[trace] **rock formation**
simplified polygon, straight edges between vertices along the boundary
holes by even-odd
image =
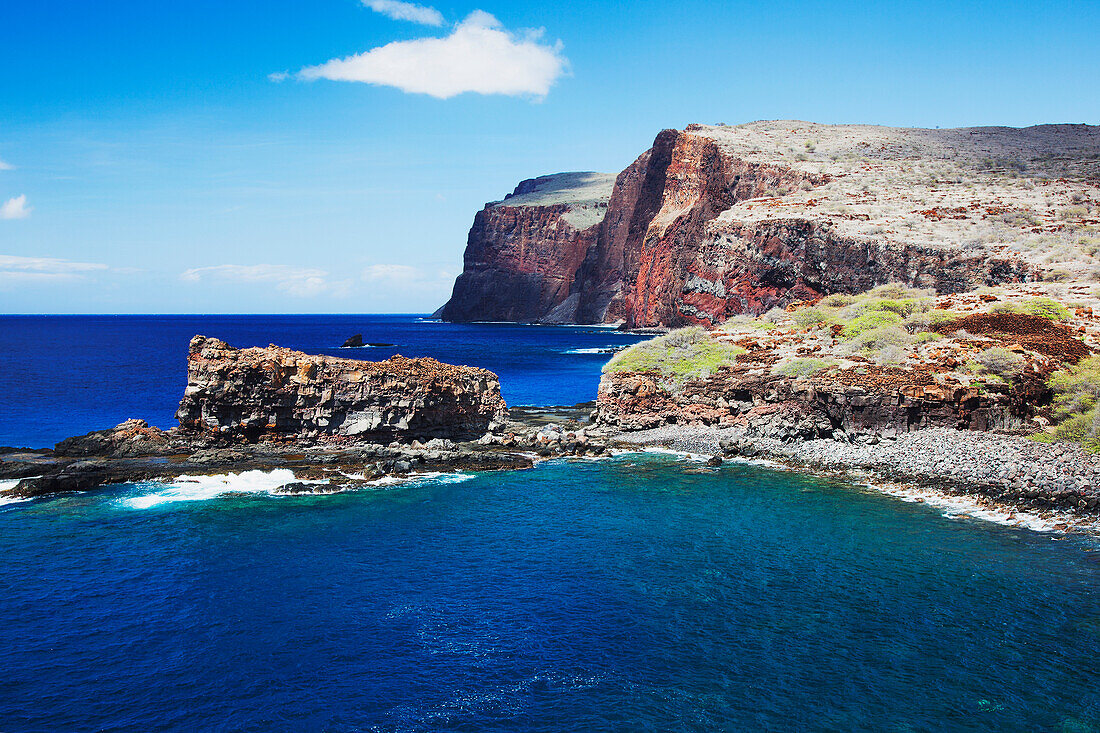
[[[594,245],[612,188],[613,177],[605,174],[581,172],[554,175],[523,181],[504,201],[491,203],[476,215],[464,256],[464,272],[457,278],[453,296],[438,314],[447,321],[481,320],[567,322],[572,320],[572,313],[555,314],[556,309],[567,300],[574,289],[574,279],[587,253]]]
[[[617,177],[611,190],[578,183],[599,180],[598,174],[564,174],[522,182],[513,195],[480,211],[469,234],[464,270],[440,316],[451,321],[492,320],[593,323],[620,322],[631,327],[719,323],[732,316],[832,293],[857,293],[888,281],[933,288],[942,293],[962,292],[978,286],[1033,280],[1052,268],[1043,256],[1044,239],[1064,239],[1066,248],[1081,249],[1074,233],[1097,224],[1095,187],[1100,175],[1100,128],[1081,125],[1050,125],[1018,130],[1006,128],[920,130],[778,122],[733,127],[692,125],[683,131],[662,130],[651,147]],[[1100,266],[1085,247],[1078,258],[1060,264],[1059,277],[1079,279]]]
[[[681,331],[632,349],[652,348],[653,360],[631,362],[630,350],[608,364],[600,384],[597,406],[598,422],[628,431],[692,424],[738,429],[745,436],[790,440],[880,438],[928,428],[952,428],[961,430],[1031,432],[1047,422],[1052,394],[1047,382],[1050,375],[1100,351],[1100,321],[1089,306],[1066,312],[1062,321],[1019,311],[1018,303],[1044,303],[1043,291],[1025,285],[926,300],[926,313],[913,313],[907,321],[912,329],[929,328],[918,338],[906,331],[901,320],[846,339],[844,325],[829,320],[828,308],[804,303],[792,304],[775,323],[742,318],[707,334],[704,344],[728,346],[719,364],[714,358],[679,381],[668,370],[683,369],[695,356],[670,344]],[[873,297],[854,307],[875,314]],[[915,302],[884,300],[886,306]],[[1089,290],[1080,285],[1075,291],[1085,297]]]
[[[256,439],[263,434],[306,437],[329,435],[375,440],[396,436],[405,438],[478,437],[504,418],[505,408],[496,374],[483,369],[444,364],[430,358],[409,359],[398,355],[380,363],[313,355],[278,347],[236,349],[217,339],[195,336],[190,343],[187,388],[176,415],[183,429]]]

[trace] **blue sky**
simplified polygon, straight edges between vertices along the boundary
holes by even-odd
[[[397,0],[195,0],[191,2],[38,0],[6,7],[0,34],[0,198],[0,312],[425,312],[447,298],[474,214],[486,201],[501,198],[523,178],[564,170],[619,171],[648,146],[659,129],[699,122],[733,123],[780,118],[909,126],[1026,125],[1048,122],[1100,122],[1100,2],[712,2],[402,3]]]

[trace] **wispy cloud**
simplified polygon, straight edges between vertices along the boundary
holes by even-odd
[[[444,22],[442,14],[436,9],[398,0],[362,0],[363,4],[372,10],[395,20],[400,20],[433,26],[442,26]]]
[[[188,282],[200,282],[206,280],[226,282],[270,284],[279,290],[295,297],[314,297],[325,293],[339,295],[346,292],[347,281],[332,281],[328,272],[323,270],[271,264],[243,265],[226,264],[188,269],[180,275],[181,280]]]
[[[393,281],[409,281],[421,278],[422,274],[420,270],[411,266],[395,264],[374,264],[363,269],[362,279],[368,282]]]
[[[542,41],[542,31],[529,31],[519,36],[503,28],[494,16],[479,10],[472,13],[446,37],[394,42],[359,54],[302,69],[294,77],[308,81],[323,79],[360,82],[395,87],[407,93],[421,93],[444,100],[462,93],[545,96],[557,79],[565,73],[569,61],[561,54],[560,42],[552,45]],[[286,76],[275,74],[271,78],[277,80]]]
[[[22,195],[9,199],[0,205],[0,219],[8,220],[25,218],[30,215],[32,209],[26,205],[26,195]]]
[[[83,277],[90,273],[109,269],[106,264],[74,261],[64,259],[0,255],[0,283],[69,281]]]
[[[0,159],[0,171],[7,170],[13,170],[14,166],[8,163],[2,159]]]

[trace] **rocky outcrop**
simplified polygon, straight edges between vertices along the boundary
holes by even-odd
[[[1053,394],[1048,378],[1100,352],[1100,321],[1089,306],[1063,311],[1055,318],[1022,311],[1039,305],[1053,313],[1061,307],[1037,286],[1015,285],[981,292],[930,297],[909,317],[912,330],[923,329],[919,338],[903,329],[899,315],[855,337],[845,333],[844,310],[826,304],[830,301],[791,304],[784,313],[735,320],[713,330],[691,328],[636,345],[608,363],[600,384],[597,406],[598,422],[627,431],[647,430],[668,425],[698,425],[735,429],[746,437],[785,440],[892,438],[904,433],[933,428],[984,431],[1032,432],[1050,423]],[[901,300],[880,300],[874,295],[839,298],[852,313],[875,314],[879,305],[892,306],[921,291],[886,288]],[[1088,291],[1077,285],[1074,294]]]
[[[756,123],[735,128],[698,126],[658,133],[652,147],[615,178],[602,219],[584,219],[584,230],[565,222],[571,203],[554,200],[493,203],[477,215],[469,236],[464,270],[440,316],[448,321],[499,320],[588,323],[619,322],[631,327],[715,324],[741,313],[759,313],[776,306],[833,293],[855,293],[892,281],[952,294],[987,285],[1034,280],[1041,275],[1041,264],[996,244],[1063,232],[1065,217],[1078,216],[1072,206],[1056,216],[1034,203],[1024,187],[1008,184],[998,164],[1035,174],[1039,186],[1056,186],[1065,203],[1089,199],[1095,167],[1087,162],[1100,152],[1100,130],[1083,126],[1047,126],[1017,130],[998,128],[939,131],[781,123]],[[1067,151],[1061,160],[1085,162],[1058,173],[1077,177],[1052,180],[1036,141]],[[921,169],[924,162],[956,177],[945,182]],[[936,201],[959,205],[928,207]]]
[[[897,378],[897,386],[858,385],[760,374],[747,367],[725,368],[704,380],[691,381],[675,394],[663,389],[657,376],[643,373],[607,374],[601,382],[598,404],[600,422],[627,430],[643,430],[670,424],[698,424],[741,429],[744,435],[794,441],[830,437],[846,440],[864,436],[889,437],[916,430],[944,427],[967,430],[1011,430],[1034,429],[1035,403],[1009,388],[993,390],[967,386],[945,387],[928,378],[926,385],[907,370],[881,370],[885,378]]]
[[[452,297],[439,313],[443,319],[453,321],[534,321],[567,322],[573,320],[572,313],[558,307],[570,300],[576,274],[588,251],[595,243],[611,186],[610,176],[596,173],[569,173],[523,181],[504,201],[491,203],[476,215],[464,256],[464,270],[456,281]]]
[[[191,340],[188,362],[188,385],[176,415],[183,429],[254,440],[263,435],[313,437],[328,435],[367,440],[440,437],[459,438],[480,436],[503,419],[505,408],[496,374],[483,369],[444,364],[430,358],[409,359],[398,355],[380,363],[313,355],[278,347],[236,349],[217,339],[197,336]]]
[[[167,434],[158,428],[149,425],[144,419],[130,419],[111,429],[90,432],[84,435],[67,438],[58,443],[55,448],[56,455],[70,457],[105,456],[126,457],[156,455],[170,452],[174,449]]]

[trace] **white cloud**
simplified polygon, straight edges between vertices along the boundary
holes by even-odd
[[[434,8],[422,6],[399,0],[362,0],[363,4],[372,10],[395,20],[402,20],[426,25],[437,26],[443,25],[444,19],[441,13]]]
[[[14,166],[1,159],[0,160],[0,170],[13,170]]]
[[[32,210],[31,208],[26,206],[26,195],[21,195],[10,199],[0,205],[0,219],[17,219],[26,218]]]
[[[560,44],[549,45],[541,41],[541,31],[532,31],[520,37],[503,28],[496,18],[482,11],[474,11],[446,37],[394,42],[359,54],[302,69],[295,76],[303,80],[323,79],[361,82],[395,87],[409,93],[421,93],[444,99],[463,93],[545,96],[553,84],[566,70],[568,62],[561,52]]]
[[[109,266],[99,263],[90,263],[51,258],[29,257],[6,255],[0,255],[0,283],[9,282],[44,282],[73,280],[92,272],[107,270]]]
[[[330,281],[328,272],[320,269],[306,269],[285,265],[261,264],[248,266],[228,264],[188,269],[180,275],[181,279],[188,282],[200,282],[207,279],[216,281],[270,284],[279,290],[295,297],[312,297],[326,293],[337,295],[345,294],[347,287],[347,281]]]
[[[366,267],[361,276],[366,282],[394,281],[401,281],[405,282],[419,279],[422,274],[418,269],[410,266],[393,264],[379,264]]]

